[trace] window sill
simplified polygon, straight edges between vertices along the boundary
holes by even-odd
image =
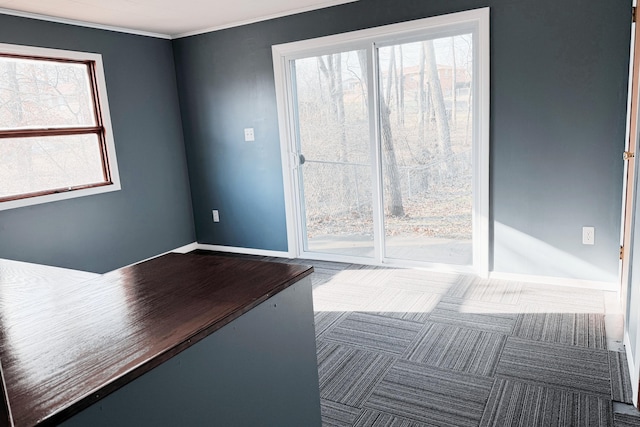
[[[15,200],[0,202],[0,211],[36,205],[52,202],[71,199],[122,190],[119,182],[115,182],[112,184],[95,187],[65,192],[57,193]]]

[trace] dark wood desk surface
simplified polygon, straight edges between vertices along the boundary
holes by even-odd
[[[88,273],[68,271],[49,275],[38,265],[30,272],[27,264],[20,263],[17,268],[9,268],[11,262],[0,264],[0,359],[3,377],[4,399],[0,399],[0,426],[53,425],[80,411],[210,334],[272,296],[311,273],[314,269],[305,266],[244,260],[231,257],[169,254],[158,258],[96,277]]]

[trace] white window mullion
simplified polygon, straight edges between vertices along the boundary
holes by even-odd
[[[479,15],[477,29],[474,36],[474,62],[475,66],[474,81],[475,86],[473,96],[478,98],[474,103],[474,115],[477,119],[474,125],[474,175],[473,183],[474,187],[473,236],[473,268],[476,273],[482,276],[488,276],[489,270],[489,159],[490,150],[489,143],[490,85],[490,46],[489,13]]]
[[[374,183],[373,196],[374,201],[373,206],[374,238],[375,252],[374,257],[377,263],[382,263],[384,259],[384,216],[383,193],[381,145],[380,108],[379,62],[378,59],[378,50],[374,42],[368,48],[368,75],[369,109],[371,132],[372,137],[371,146],[371,155],[372,163],[371,167],[372,181]]]
[[[302,186],[300,174],[300,157],[299,136],[298,117],[296,93],[291,89],[296,86],[295,65],[295,60],[287,57],[287,64],[288,80],[291,84],[287,85],[288,93],[290,116],[293,119],[289,125],[291,134],[290,143],[290,152],[291,170],[293,182],[293,197],[295,201],[295,213],[298,224],[302,224],[303,229],[298,232],[298,227],[296,227],[296,240],[295,255],[299,256],[305,252],[303,236],[306,234],[306,225],[304,207],[304,203],[301,203],[302,197]]]

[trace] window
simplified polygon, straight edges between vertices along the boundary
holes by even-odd
[[[101,58],[98,54],[0,44],[0,210],[118,190],[120,186]]]

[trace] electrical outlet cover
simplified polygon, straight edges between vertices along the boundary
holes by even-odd
[[[594,227],[584,226],[582,230],[582,243],[586,245],[594,245],[595,243],[595,229]]]

